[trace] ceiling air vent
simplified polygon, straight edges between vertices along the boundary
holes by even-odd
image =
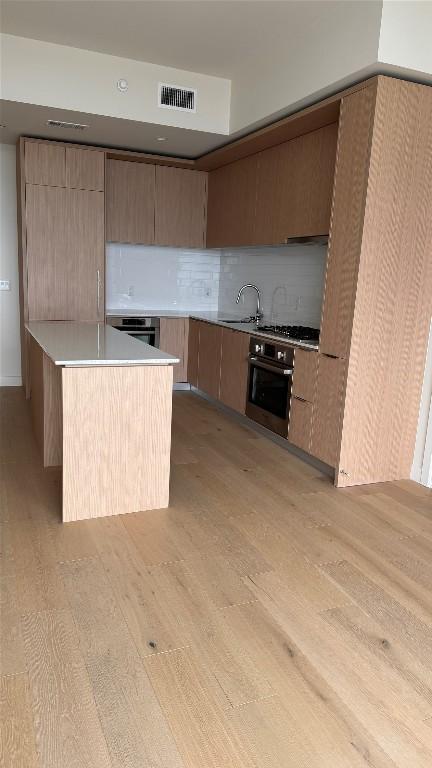
[[[164,108],[192,112],[196,112],[196,89],[187,89],[176,86],[165,84],[159,84],[158,106]]]
[[[49,119],[46,124],[51,127],[56,127],[69,129],[82,130],[89,128],[89,125],[57,120]]]

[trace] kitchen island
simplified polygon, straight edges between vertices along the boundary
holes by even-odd
[[[34,432],[42,454],[44,467],[62,465],[62,518],[64,522],[167,507],[169,498],[173,366],[179,359],[100,323],[53,322],[29,322],[25,327],[29,336],[30,402]]]

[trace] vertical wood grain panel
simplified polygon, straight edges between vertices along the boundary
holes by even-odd
[[[42,458],[44,451],[44,401],[43,378],[43,351],[33,338],[34,337],[28,337],[29,355],[29,374],[30,396],[30,409],[33,431]]]
[[[172,366],[121,366],[117,367],[62,368],[63,431],[63,522],[168,507],[169,492],[172,395]]]
[[[291,400],[290,411],[288,437],[288,441],[300,448],[306,452],[310,452],[311,427],[312,423],[312,403],[297,398],[293,396]]]
[[[181,363],[174,365],[173,378],[174,382],[187,382],[187,328],[188,320],[185,318],[174,318],[160,317],[160,349],[179,358]]]
[[[188,330],[188,358],[187,381],[193,386],[198,387],[198,372],[199,350],[199,338],[200,322],[193,319],[189,319]]]
[[[293,395],[301,399],[313,403],[315,390],[318,359],[318,353],[312,349],[312,351],[295,348],[293,383],[292,390]]]
[[[258,168],[258,155],[254,155],[210,172],[208,176],[207,246],[207,248],[229,246],[250,245],[252,241],[256,208]]]
[[[222,332],[222,327],[204,322],[200,322],[199,358],[198,371],[198,388],[212,397],[218,400],[220,385],[221,352]]]
[[[62,462],[62,405],[61,382],[61,368],[55,365],[44,352],[43,357],[43,388],[44,392],[43,405],[44,427],[44,466],[59,466]]]
[[[100,191],[104,191],[105,153],[102,151],[66,147],[66,186],[70,188]]]
[[[344,485],[383,481],[409,477],[412,462],[432,305],[432,88],[385,77],[379,77],[370,166],[347,383],[342,442],[339,469],[349,474],[339,474],[338,483]]]
[[[65,146],[55,144],[26,141],[24,154],[25,162],[25,179],[26,183],[42,185],[57,186],[62,187],[66,186],[65,153]]]
[[[144,163],[113,160],[107,159],[106,164],[106,237],[108,241],[154,245],[155,223],[155,165]]]
[[[376,86],[374,85],[343,99],[341,108],[331,223],[320,337],[320,352],[340,357],[348,357],[356,289],[358,267],[362,243],[363,224],[369,173],[369,161],[376,93]]]
[[[222,328],[222,335],[220,387],[219,399],[226,405],[243,414],[245,413],[248,370],[248,357],[250,336],[246,333],[225,328]]]
[[[310,447],[310,453],[314,456],[332,467],[336,467],[339,455],[340,443],[340,433],[345,372],[345,361],[320,354],[318,360],[316,386],[312,415],[312,423]]]
[[[155,236],[155,244],[163,246],[201,248],[205,246],[207,196],[207,172],[193,171],[166,166],[156,166]]]

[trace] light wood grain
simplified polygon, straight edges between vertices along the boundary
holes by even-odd
[[[311,450],[311,440],[312,418],[313,404],[293,396],[292,396],[290,408],[288,435],[288,440],[292,443],[309,454]]]
[[[30,715],[28,682],[26,674],[0,677],[0,698],[1,706],[0,729],[0,761],[3,768],[39,768],[32,720]]]
[[[61,392],[61,370],[55,366],[31,336],[30,341],[29,371],[30,375],[30,406],[34,433],[40,450],[43,466],[59,466],[62,462],[62,415]]]
[[[196,387],[198,386],[198,375],[199,353],[199,336],[200,322],[193,319],[189,319],[188,328],[188,358],[187,381],[192,385]]]
[[[155,245],[190,248],[201,248],[205,246],[207,199],[207,176],[206,172],[192,171],[164,166],[156,166],[155,232]]]
[[[295,348],[294,369],[292,389],[293,395],[300,399],[305,400],[311,403],[314,401],[318,360],[318,352],[312,351]]]
[[[173,375],[174,382],[187,382],[188,360],[188,324],[189,322],[187,318],[176,318],[160,317],[160,349],[176,357],[180,358],[180,362],[174,366]]]
[[[208,176],[207,248],[229,246],[251,245],[256,211],[257,183],[258,179],[258,155],[244,159],[210,172]]]
[[[222,327],[204,322],[200,322],[199,333],[199,355],[198,378],[198,388],[217,400],[219,396],[221,357]]]
[[[256,215],[252,237],[253,244],[272,244],[283,243],[288,237],[327,234],[329,231],[336,148],[337,123],[325,127],[267,150],[259,154]]]
[[[341,436],[341,425],[343,401],[343,393],[345,377],[345,361],[320,354],[318,360],[316,383],[316,392],[313,405],[310,450],[311,454],[332,467],[337,467]]]
[[[30,402],[30,409],[33,429],[33,433],[36,439],[42,459],[44,455],[44,421],[45,417],[44,408],[44,362],[43,360],[44,354],[42,349],[31,336],[29,342],[29,370],[30,392],[31,397]]]
[[[66,157],[65,146],[52,143],[38,142],[25,142],[24,161],[25,161],[24,172],[25,183],[31,184],[66,187]]]
[[[169,491],[172,391],[172,368],[168,366],[138,366],[134,367],[62,368],[63,437],[63,521],[69,521],[164,507],[168,505]]]
[[[108,159],[106,163],[106,237],[108,241],[154,245],[155,229],[155,165]]]
[[[219,398],[221,402],[240,413],[244,414],[246,405],[248,373],[248,357],[250,336],[245,333],[223,328],[222,333],[221,365]]]
[[[104,191],[105,155],[103,150],[97,151],[83,148],[79,149],[66,146],[66,186],[72,188],[99,191]]]

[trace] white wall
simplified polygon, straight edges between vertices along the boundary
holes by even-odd
[[[18,279],[16,183],[15,147],[11,145],[0,145],[0,279],[7,279],[11,281],[11,292],[0,291],[0,386],[15,385],[21,385],[20,337],[19,330],[19,302]]]
[[[432,2],[428,1],[419,2],[415,0],[404,2],[389,0],[384,0],[382,14],[378,56],[379,62],[420,73],[432,74]]]
[[[1,95],[3,99],[140,121],[218,133],[227,133],[229,125],[230,93],[230,80],[131,60],[99,53],[3,34],[1,38]],[[157,106],[157,90],[159,81],[198,89],[196,113],[166,110]],[[123,94],[118,91],[116,84],[120,77],[129,81],[129,90]]]
[[[280,247],[222,250],[219,295],[219,310],[223,312],[237,312],[236,297],[241,286],[249,282],[257,285],[261,292],[262,306],[265,317],[273,323],[318,326],[320,325],[327,246],[284,246]],[[256,294],[252,289],[243,293],[240,303],[240,311],[245,315],[254,313],[256,308]]]
[[[190,310],[213,311],[218,309],[220,254],[216,251],[205,251],[109,243],[106,250],[107,258],[106,284],[107,288],[107,311],[120,311],[126,309],[153,310]]]

